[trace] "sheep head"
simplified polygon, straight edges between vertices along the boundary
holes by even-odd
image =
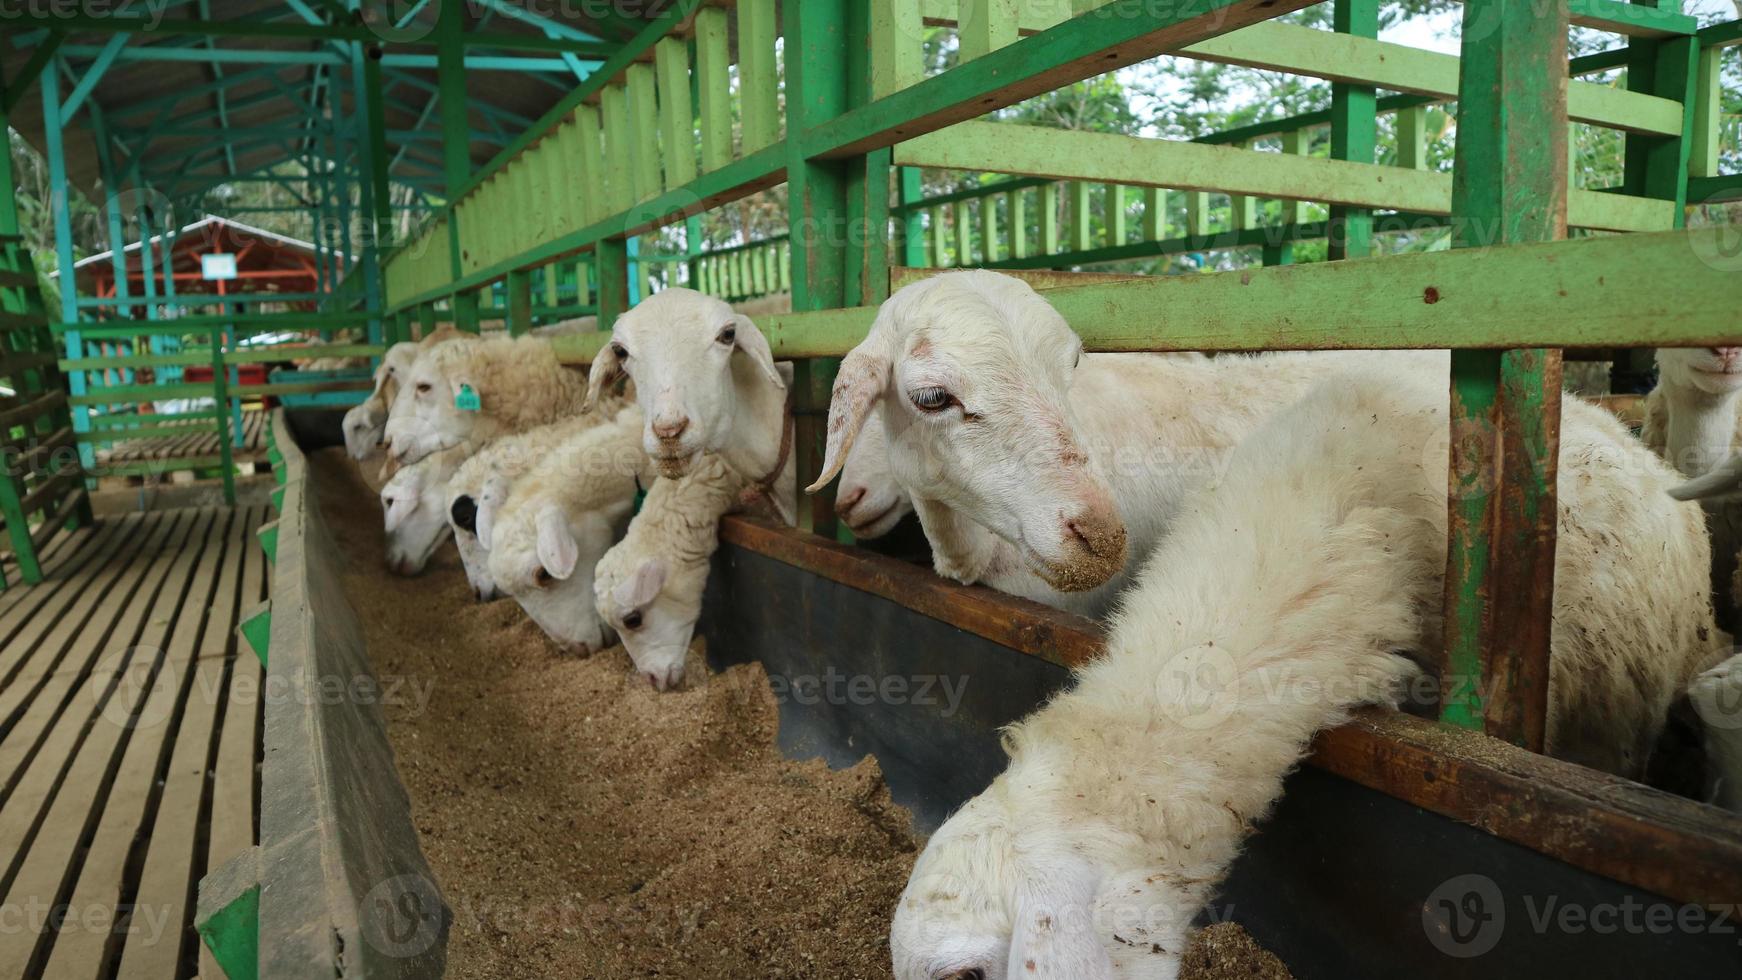
[[[554,502],[533,499],[513,502],[500,511],[491,535],[487,562],[489,576],[498,589],[512,596],[533,621],[565,652],[587,654],[604,646],[607,633],[592,604],[593,567],[615,540],[617,525],[627,518],[627,502],[604,510],[572,511]]]
[[[1682,348],[1661,348],[1655,353],[1662,384],[1690,389],[1710,395],[1722,396],[1742,391],[1742,347]]]
[[[593,362],[589,374],[588,406],[595,404],[603,388],[621,373],[633,378],[637,401],[644,413],[643,447],[665,477],[676,478],[688,473],[698,453],[724,450],[731,435],[742,385],[765,382],[783,390],[786,384],[776,369],[768,343],[750,319],[733,311],[725,301],[685,288],[669,288],[646,299],[617,319],[610,342]]]
[[[904,516],[913,512],[913,501],[894,477],[888,460],[888,438],[879,412],[870,412],[866,418],[840,471],[840,483],[835,503],[836,513],[857,538],[867,540],[888,534]]]
[[[397,574],[407,576],[420,574],[448,529],[439,494],[448,474],[443,472],[443,460],[432,458],[401,469],[384,485],[380,493],[384,514],[384,527],[386,534],[386,562],[389,569]]]
[[[1110,491],[1076,438],[1067,394],[1082,345],[1059,314],[1022,281],[985,270],[943,274],[903,288],[883,304],[867,338],[842,361],[830,406],[825,466],[813,492],[840,471],[874,410],[887,430],[890,471],[915,504],[943,571],[964,578],[975,578],[994,552],[988,532],[1017,547],[1037,574],[1061,591],[1086,591],[1104,583],[1124,568],[1126,531]]]
[[[598,565],[594,587],[595,605],[601,617],[614,628],[639,673],[659,692],[681,686],[685,675],[685,659],[701,610],[701,598],[708,567],[706,563],[676,569],[663,557],[645,555],[627,546],[613,549]]]

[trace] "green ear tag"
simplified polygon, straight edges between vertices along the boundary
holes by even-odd
[[[469,385],[462,384],[455,398],[455,407],[463,411],[479,411],[481,407],[481,402],[478,396]]]

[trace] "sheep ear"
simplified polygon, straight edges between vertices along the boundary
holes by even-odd
[[[478,508],[476,500],[470,495],[462,494],[453,501],[450,510],[451,523],[456,527],[469,533],[477,535],[477,524]]]
[[[815,494],[839,473],[867,417],[889,382],[892,366],[887,346],[874,327],[871,335],[843,359],[834,383],[828,418],[825,459],[820,476],[806,491]]]
[[[500,476],[491,476],[485,483],[479,494],[477,511],[474,518],[475,524],[475,533],[481,546],[488,550],[491,546],[491,541],[495,516],[507,496],[507,480]]]
[[[650,558],[639,565],[632,576],[618,584],[612,592],[612,598],[620,609],[639,609],[649,604],[657,597],[665,582],[667,575],[666,563],[661,558]]]
[[[565,515],[558,506],[551,504],[542,509],[537,518],[537,553],[544,568],[555,578],[565,580],[573,574],[579,558],[578,546],[569,529]]]
[[[784,390],[787,386],[785,380],[778,371],[769,345],[766,338],[750,318],[742,314],[734,314],[733,319],[735,326],[735,347],[746,354],[771,383]]]
[[[589,369],[587,391],[583,408],[584,412],[593,410],[603,389],[618,377],[622,372],[621,362],[617,354],[615,343],[609,340],[595,357]]]
[[[1729,496],[1742,492],[1742,454],[1735,454],[1706,474],[1670,489],[1669,493],[1673,498],[1683,501],[1703,500]]]
[[[1092,912],[1096,888],[1092,874],[1086,867],[1052,867],[1041,873],[1031,868],[1018,890],[1007,975],[1038,980],[1113,980],[1112,961],[1095,932]]]

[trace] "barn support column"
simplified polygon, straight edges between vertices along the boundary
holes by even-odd
[[[442,151],[447,223],[450,248],[450,276],[456,282],[462,277],[459,216],[455,207],[459,193],[471,176],[470,140],[464,71],[463,21],[465,4],[443,3],[440,8],[435,31],[438,91],[442,132]],[[455,327],[475,334],[479,329],[477,294],[468,291],[454,293],[452,301]]]
[[[887,235],[890,159],[888,148],[844,159],[811,159],[806,141],[809,130],[869,101],[871,77],[867,39],[871,21],[870,0],[818,0],[803,7],[792,3],[784,6],[787,73],[788,190],[794,311],[808,311],[879,302],[887,293]],[[793,399],[795,422],[794,446],[800,487],[810,484],[820,474],[826,434],[827,411],[839,358],[814,358],[796,364]],[[799,494],[799,525],[825,536],[836,536],[833,485],[815,494]]]
[[[1331,155],[1334,159],[1374,163],[1377,135],[1376,110],[1376,91],[1373,87],[1337,82],[1332,84],[1331,130]],[[1330,210],[1328,257],[1332,260],[1369,256],[1371,249],[1373,218],[1370,210],[1334,205]],[[1333,21],[1336,32],[1364,38],[1376,38],[1378,30],[1378,0],[1334,0]]]
[[[1442,686],[1442,718],[1541,752],[1545,740],[1549,677],[1549,642],[1554,578],[1561,381],[1560,350],[1455,351],[1451,387],[1450,543],[1445,589],[1447,663]],[[1467,248],[1565,238],[1567,205],[1566,46],[1568,15],[1565,4],[1543,9],[1527,0],[1471,0],[1465,7],[1452,213],[1454,245]]]
[[[391,217],[387,167],[384,108],[380,64],[380,47],[365,47],[362,42],[353,42],[352,73],[355,93],[353,103],[357,107],[353,117],[357,139],[360,208],[362,219],[359,236],[361,248],[359,271],[363,278],[364,309],[368,312],[367,339],[370,344],[393,343],[390,321],[384,322],[382,314],[385,307],[380,255],[385,239],[391,233]]]
[[[79,321],[64,143],[57,56],[40,75],[45,149],[50,175],[50,186],[55,189],[50,204],[54,228],[60,299],[58,319],[69,324]],[[81,333],[74,328],[63,335],[65,356],[70,359],[83,359],[86,355]],[[77,404],[71,411],[74,433],[85,433],[91,431],[89,407]],[[87,394],[87,374],[76,370],[67,375],[69,393],[74,396]],[[95,466],[94,452],[89,443],[80,442],[79,449],[81,465],[88,471]]]

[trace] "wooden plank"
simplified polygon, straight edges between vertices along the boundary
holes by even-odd
[[[155,514],[141,518],[112,521],[119,531],[105,542],[103,550],[76,575],[68,577],[50,593],[49,600],[15,625],[0,645],[0,699],[22,697],[22,692],[14,692],[19,677],[40,648],[51,649],[45,658],[52,658],[57,644],[64,644],[91,607],[107,592],[132,556],[152,534],[159,522]],[[31,676],[40,678],[45,668],[37,668]]]
[[[241,550],[252,545],[252,528],[247,525],[257,511],[232,514],[227,534],[209,539],[206,550],[210,565],[203,564],[191,593],[202,600],[203,622],[179,624],[167,651],[167,662],[184,665],[201,697],[189,699],[175,730],[172,754],[152,823],[135,899],[137,905],[166,912],[177,926],[175,941],[152,942],[147,934],[136,932],[127,937],[121,959],[121,976],[169,976],[177,973],[181,938],[193,924],[188,884],[203,875],[205,862],[195,846],[201,813],[206,812],[207,772],[211,765],[212,735],[222,699],[212,693],[222,691],[226,653],[237,649],[234,635],[240,599]]]
[[[691,98],[691,78],[687,41],[677,37],[667,37],[658,42],[655,49],[658,87],[658,118],[661,126],[662,146],[661,159],[664,165],[664,189],[671,190],[685,185],[697,176],[696,135],[694,125],[695,116]]]
[[[1351,723],[1320,734],[1308,764],[1575,866],[1681,902],[1726,904],[1742,893],[1742,823],[1731,814],[1616,777],[1526,751],[1484,736],[1388,711],[1367,710]],[[1104,641],[1097,623],[992,590],[946,582],[923,568],[757,519],[734,516],[721,521],[721,540],[897,603],[1021,653],[1066,666],[1077,666],[1099,655]]]
[[[732,110],[729,88],[730,57],[727,13],[718,7],[706,7],[696,12],[695,27],[697,89],[701,147],[701,168],[704,172],[718,169],[733,159],[732,130]]]
[[[920,0],[880,0],[871,4],[870,42],[871,46],[871,93],[873,98],[880,98],[910,86],[924,77],[923,54],[924,27]],[[953,21],[955,10],[949,11]]]
[[[895,148],[894,163],[901,165],[1117,182],[1122,184],[1216,191],[1433,214],[1448,214],[1451,208],[1452,175],[1365,163],[1243,150],[1235,147],[1111,134],[1079,132],[1003,123],[971,122],[900,144]],[[1662,231],[1674,226],[1676,208],[1671,201],[1579,190],[1569,195],[1570,222],[1573,226],[1616,231]]]
[[[7,893],[7,902],[41,901],[59,903],[72,891],[89,859],[81,850],[87,835],[101,826],[116,779],[152,784],[156,765],[142,765],[135,773],[120,768],[121,755],[136,741],[151,742],[174,705],[160,701],[157,715],[144,711],[160,686],[172,697],[180,683],[152,683],[150,670],[169,629],[170,616],[153,618],[160,596],[179,596],[202,549],[201,540],[213,517],[209,512],[179,514],[178,531],[163,551],[140,557],[136,563],[153,577],[115,626],[124,640],[113,648],[126,650],[128,655],[107,657],[82,684],[84,695],[74,694],[67,703],[79,711],[61,719],[32,767],[58,779],[41,819],[41,830],[27,845]],[[51,946],[68,936],[90,937],[100,948],[108,929],[78,929],[0,935],[0,973],[11,975],[73,976],[45,968]],[[153,937],[173,948],[181,936],[173,921],[165,934]],[[148,907],[138,926],[147,930],[160,911]],[[114,846],[133,841],[132,833],[122,833],[103,845]],[[87,630],[96,646],[102,623],[94,619]],[[70,736],[88,726],[88,734],[75,743]],[[102,693],[112,681],[117,687],[105,698]],[[116,908],[114,900],[96,908]]]
[[[50,605],[50,601],[61,589],[55,583],[63,581],[80,581],[93,566],[91,562],[101,562],[111,546],[119,540],[120,520],[103,520],[94,527],[67,536],[63,551],[58,551],[57,566],[50,570],[45,559],[44,567],[49,585],[30,589],[9,589],[0,595],[0,648],[9,646],[24,623],[29,621]]]
[[[152,644],[163,651],[157,671],[138,684],[137,723],[112,763],[113,775],[87,851],[70,888],[70,904],[79,909],[112,909],[124,904],[152,917],[145,925],[163,929],[159,942],[176,950],[185,925],[165,907],[143,907],[138,891],[138,849],[146,845],[141,836],[160,815],[154,809],[165,789],[159,785],[165,746],[176,734],[176,701],[186,687],[191,704],[207,695],[188,669],[188,635],[199,632],[200,612],[216,566],[223,527],[221,512],[210,510],[200,516],[199,531],[182,557],[187,567],[177,577],[187,601],[152,622]],[[97,977],[113,952],[120,952],[120,937],[100,930],[67,930],[60,934],[45,965],[47,977]]]
[[[657,104],[656,100],[654,71],[651,65],[636,63],[626,69],[626,107],[630,118],[629,139],[631,182],[634,189],[632,204],[653,198],[662,192]]]
[[[51,414],[64,406],[67,401],[66,391],[56,390],[51,392],[38,396],[23,404],[0,410],[0,432],[22,425]]]

